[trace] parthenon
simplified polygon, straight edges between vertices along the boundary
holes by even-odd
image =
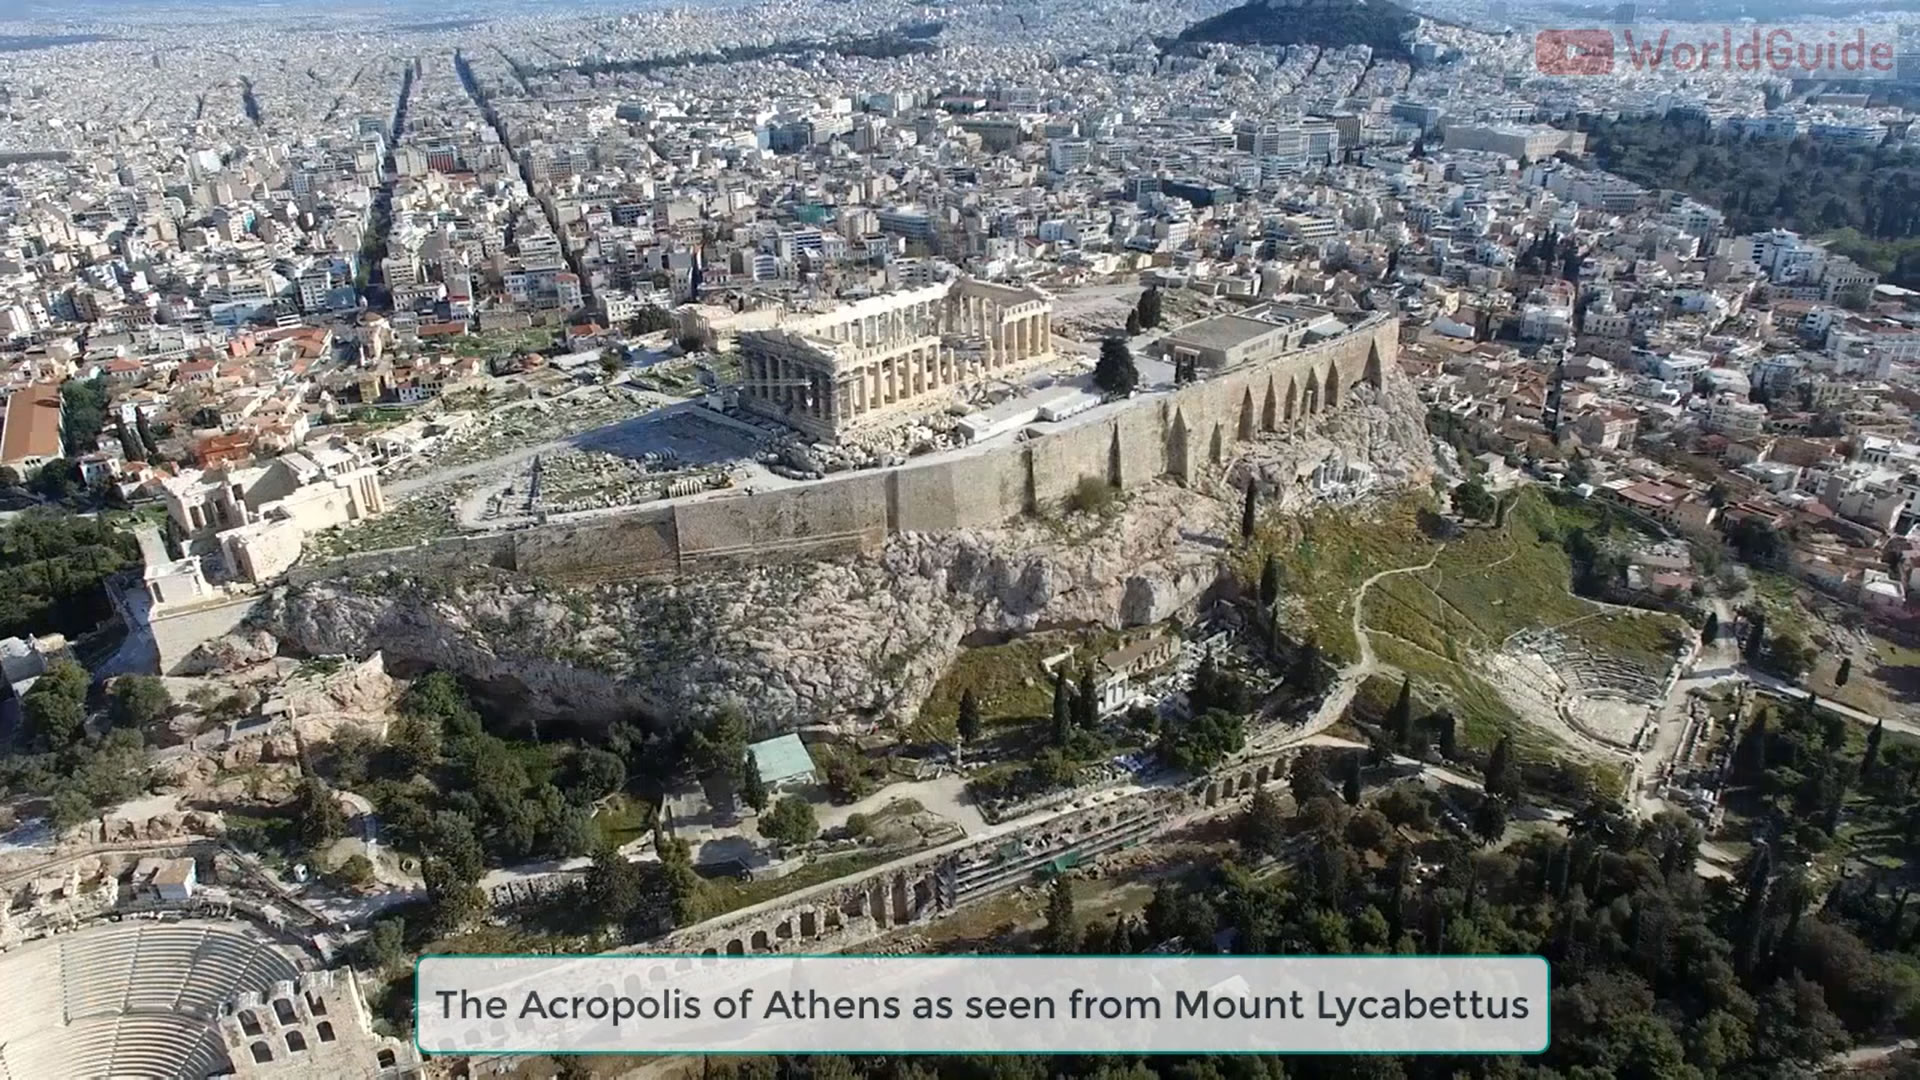
[[[995,377],[1015,374],[1052,358],[1051,296],[1038,288],[1007,286],[966,278],[853,302],[831,311],[740,334],[744,365],[740,400],[744,406],[820,439],[837,440],[849,431],[902,420],[936,405],[939,395]]]

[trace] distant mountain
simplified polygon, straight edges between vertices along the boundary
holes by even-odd
[[[1182,43],[1211,43],[1284,47],[1297,44],[1336,48],[1358,45],[1371,46],[1376,59],[1395,59],[1412,63],[1406,38],[1419,26],[1420,16],[1387,0],[1279,0],[1273,3],[1254,0],[1188,27],[1176,40]]]

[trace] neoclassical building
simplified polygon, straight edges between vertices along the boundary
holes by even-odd
[[[942,396],[993,377],[1010,375],[1052,359],[1051,296],[1038,288],[1008,286],[965,278],[858,301],[825,313],[787,320],[770,329],[743,331],[738,338],[744,361],[740,398],[742,406],[824,440],[837,440],[850,431],[900,421],[937,406]]]

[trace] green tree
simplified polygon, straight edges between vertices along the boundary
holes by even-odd
[[[1860,767],[1860,774],[1863,779],[1871,776],[1876,766],[1884,733],[1884,721],[1877,720],[1867,736]]]
[[[84,491],[78,464],[70,459],[60,458],[45,463],[33,475],[29,483],[29,489],[51,503],[69,503]]]
[[[1078,681],[1073,703],[1073,720],[1075,725],[1084,730],[1091,730],[1098,726],[1099,698],[1093,675],[1091,664],[1083,664],[1080,668]]]
[[[366,782],[374,748],[374,739],[364,727],[343,725],[335,728],[331,739],[326,745],[325,764],[328,773],[335,786],[352,790]]]
[[[429,771],[439,760],[441,743],[439,727],[435,721],[416,714],[404,713],[389,725],[387,736],[387,747],[402,774],[408,777]]]
[[[484,851],[473,820],[459,811],[441,810],[431,816],[427,831],[420,843],[422,853],[428,860],[437,862],[461,880],[470,883],[478,881],[485,867]]]
[[[1272,553],[1268,553],[1263,562],[1259,585],[1259,596],[1261,605],[1265,609],[1271,610],[1279,598],[1281,586],[1281,571],[1279,561]]]
[[[1054,877],[1046,910],[1046,923],[1041,935],[1041,951],[1052,955],[1071,955],[1079,950],[1080,934],[1070,882],[1063,875]]]
[[[1129,312],[1126,319],[1125,328],[1126,335],[1130,338],[1138,336],[1142,331],[1140,321],[1137,312]]]
[[[1413,711],[1410,682],[1410,678],[1403,676],[1403,681],[1396,698],[1388,713],[1385,725],[1391,742],[1395,749],[1404,749],[1411,740],[1413,721]]]
[[[1844,657],[1839,664],[1834,677],[1835,687],[1844,687],[1849,681],[1852,665],[1851,657]]]
[[[1504,835],[1508,819],[1508,811],[1505,800],[1500,796],[1489,794],[1482,797],[1476,809],[1472,823],[1474,833],[1485,843],[1491,844],[1497,842]]]
[[[626,782],[625,762],[615,753],[591,748],[579,748],[571,754],[568,763],[568,779],[564,792],[569,800],[579,805],[590,805],[620,790]]]
[[[331,876],[337,885],[345,888],[358,889],[371,885],[376,879],[374,864],[365,854],[355,853],[347,858],[332,872]]]
[[[624,925],[637,913],[645,897],[641,870],[612,844],[602,844],[595,850],[584,880],[585,896],[595,916],[607,925]]]
[[[1249,858],[1257,860],[1282,855],[1286,838],[1286,817],[1277,798],[1269,788],[1263,786],[1256,790],[1239,816],[1236,827],[1240,848]]]
[[[689,747],[689,757],[698,775],[710,783],[720,783],[729,791],[737,790],[742,778],[741,771],[749,739],[747,719],[738,709],[730,705],[721,709],[701,728],[695,731]]]
[[[150,462],[157,461],[161,455],[147,412],[143,408],[135,412],[135,431],[144,450],[142,459]]]
[[[64,431],[64,443],[70,455],[81,456],[96,450],[100,434],[105,425],[109,396],[103,375],[90,380],[70,380],[61,386],[62,419]]]
[[[1747,662],[1757,666],[1762,659],[1765,643],[1766,618],[1763,612],[1755,609],[1748,613],[1748,631],[1743,648],[1743,654]]]
[[[1487,520],[1493,517],[1496,508],[1494,499],[1481,482],[1475,477],[1464,482],[1454,489],[1453,500],[1455,508],[1462,516],[1478,520]]]
[[[749,751],[744,758],[741,768],[742,776],[741,799],[758,814],[765,809],[769,799],[769,791],[762,777],[755,757]]]
[[[1519,778],[1513,767],[1512,756],[1512,738],[1510,734],[1503,734],[1490,752],[1484,774],[1484,790],[1486,794],[1503,799],[1513,799],[1518,795]]]
[[[1357,807],[1361,803],[1363,791],[1362,763],[1360,756],[1350,756],[1348,771],[1343,783],[1342,793],[1345,803],[1351,807]]]
[[[22,699],[23,716],[30,743],[42,752],[60,752],[82,740],[85,734],[85,700],[90,680],[84,668],[68,660],[57,660],[37,680]]]
[[[377,919],[372,925],[367,935],[353,946],[349,955],[355,967],[376,972],[397,967],[407,959],[405,919],[397,916]]]
[[[174,703],[164,683],[158,677],[143,675],[130,675],[114,679],[109,694],[109,716],[115,727],[145,729],[163,722],[170,714]]]
[[[1435,743],[1442,757],[1450,761],[1457,756],[1457,742],[1456,721],[1450,710],[1443,708],[1436,711],[1427,718],[1427,724],[1435,735]]]
[[[1709,611],[1703,624],[1701,632],[1701,639],[1703,644],[1710,645],[1718,638],[1720,623],[1717,613]]]
[[[1326,688],[1326,672],[1317,643],[1310,636],[1301,645],[1295,655],[1287,676],[1288,680],[1297,686],[1302,693],[1309,695],[1317,694]]]
[[[685,926],[698,921],[705,916],[703,882],[692,866],[690,846],[684,841],[673,838],[669,835],[656,834],[656,846],[665,877],[665,890],[668,896],[674,925]]]
[[[452,872],[445,864],[430,859],[424,864],[422,874],[428,900],[429,921],[435,936],[452,936],[481,919],[487,911],[487,898],[476,885]]]
[[[762,836],[784,846],[798,846],[811,841],[818,835],[819,827],[812,805],[800,797],[790,796],[776,803],[770,811],[760,817],[758,830]]]
[[[295,790],[292,812],[300,842],[307,848],[320,848],[340,838],[346,831],[346,818],[332,789],[317,777],[309,776],[302,779]]]
[[[959,740],[964,745],[971,746],[977,743],[982,732],[982,720],[979,703],[972,688],[968,687],[963,691],[959,704],[956,724]]]
[[[1309,747],[1298,753],[1291,764],[1289,776],[1289,788],[1297,808],[1302,808],[1315,799],[1325,795],[1326,786],[1321,753],[1317,748]]]
[[[1757,778],[1766,767],[1769,744],[1768,724],[1770,719],[1769,710],[1763,706],[1755,710],[1736,748],[1732,764],[1735,777],[1748,781]]]
[[[1160,758],[1174,769],[1195,775],[1205,772],[1242,748],[1245,742],[1244,722],[1240,715],[1219,709],[1211,709],[1182,723],[1164,726],[1155,749]]]
[[[54,792],[51,800],[50,815],[55,829],[62,832],[94,817],[96,808],[85,792],[75,787],[63,786]]]
[[[1250,476],[1245,490],[1240,529],[1240,536],[1243,541],[1248,541],[1253,538],[1257,524],[1257,484]]]
[[[1064,664],[1055,670],[1051,714],[1050,740],[1053,747],[1064,747],[1070,739],[1072,725],[1072,701],[1071,692],[1066,681]]]
[[[1139,379],[1139,374],[1130,350],[1123,338],[1110,338],[1103,341],[1093,375],[1094,385],[1109,398],[1127,397],[1135,388]]]

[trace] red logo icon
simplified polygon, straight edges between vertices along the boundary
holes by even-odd
[[[1537,32],[1535,43],[1535,62],[1538,72],[1550,75],[1610,75],[1614,69],[1614,35],[1610,30],[1594,28],[1590,29],[1551,29]]]

